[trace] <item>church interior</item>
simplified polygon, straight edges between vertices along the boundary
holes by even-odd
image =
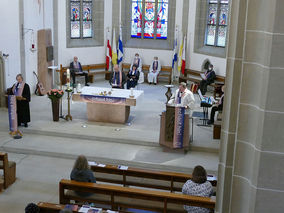
[[[283,83],[284,77],[284,49],[283,0],[59,0],[2,0],[0,52],[0,212],[110,212],[152,213],[157,212],[276,213],[283,213],[284,205],[284,107]]]

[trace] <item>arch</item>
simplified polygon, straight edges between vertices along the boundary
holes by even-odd
[[[5,105],[5,62],[1,51],[0,54],[0,107],[4,107]]]

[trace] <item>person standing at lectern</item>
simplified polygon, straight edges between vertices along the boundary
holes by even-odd
[[[170,99],[168,103],[168,104],[173,105],[184,107],[185,107],[187,115],[188,113],[189,115],[189,111],[193,109],[195,101],[193,93],[189,90],[187,89],[186,84],[187,83],[181,82],[179,85],[179,89],[177,89]]]
[[[160,61],[159,61],[157,56],[155,56],[153,61],[150,67],[148,75],[148,82],[149,84],[154,83],[156,86],[157,82],[157,78],[161,69],[161,65]]]
[[[28,84],[23,81],[23,78],[21,74],[18,74],[16,77],[17,83],[14,84],[12,88],[12,94],[16,96],[17,102],[17,114],[18,126],[21,126],[21,124],[24,124],[25,127],[28,127],[28,122],[30,122],[30,111],[29,104],[31,96],[30,95],[30,88]]]
[[[70,73],[72,77],[73,81],[73,89],[75,86],[75,82],[76,84],[75,79],[76,75],[85,76],[85,86],[89,86],[88,81],[88,73],[87,71],[83,71],[82,68],[81,64],[78,60],[78,58],[79,57],[75,56],[73,62],[70,63]]]
[[[118,64],[114,65],[114,70],[111,74],[109,82],[112,87],[113,88],[120,89],[124,89],[124,85],[126,81],[126,78],[125,73],[120,70],[118,65],[116,65]]]

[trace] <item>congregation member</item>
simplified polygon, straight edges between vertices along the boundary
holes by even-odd
[[[124,89],[124,85],[126,81],[126,77],[124,72],[122,72],[117,64],[115,64],[113,69],[115,70],[111,73],[111,74],[109,82],[112,87],[113,88],[120,89]]]
[[[187,115],[188,113],[189,115],[190,110],[193,110],[195,101],[193,93],[189,90],[187,89],[186,84],[185,82],[181,82],[179,85],[179,87],[174,93],[170,99],[168,103],[168,104],[173,105],[175,105],[185,107]]]
[[[40,208],[35,204],[33,203],[29,203],[25,208],[25,213],[39,213],[40,212]]]
[[[139,74],[140,72],[138,70],[136,65],[133,65],[131,70],[128,72],[127,77],[127,89],[134,88],[136,86],[139,79]]]
[[[82,68],[81,64],[78,60],[78,58],[76,55],[73,60],[74,61],[70,63],[70,73],[72,77],[73,83],[73,88],[75,87],[76,81],[76,75],[85,76],[85,86],[89,86],[88,81],[88,73],[87,71],[83,71]]]
[[[83,155],[79,155],[81,156],[78,156],[75,162],[72,170],[70,175],[70,179],[73,180],[81,182],[87,182],[96,183],[96,179],[95,179],[93,171],[91,170],[90,169],[88,162],[85,156]],[[80,196],[87,196],[91,195],[90,193],[80,192],[75,192]]]
[[[213,70],[213,66],[214,65],[210,64],[208,70],[203,74],[201,74],[202,81],[200,83],[200,88],[202,95],[205,95],[207,91],[207,86],[213,83],[214,83],[214,81],[216,77],[215,71]]]
[[[201,166],[196,166],[193,171],[192,175],[192,179],[187,181],[183,186],[182,189],[182,193],[188,195],[205,197],[209,197],[213,195],[213,189],[211,184],[207,179],[207,174],[205,169]],[[188,213],[210,213],[211,210],[206,208],[190,206],[185,205],[184,208]]]
[[[136,52],[135,56],[132,61],[131,64],[130,70],[132,70],[133,65],[136,65],[137,69],[139,72],[139,82],[137,83],[143,83],[144,81],[144,74],[142,70],[142,60],[139,54],[137,53]]]
[[[225,87],[224,84],[221,88],[223,94],[222,95],[220,99],[215,106],[212,107],[210,115],[210,120],[207,121],[208,126],[209,125],[214,124],[215,113],[218,111],[222,111],[223,110],[224,96],[224,91]]]
[[[156,86],[157,82],[157,78],[161,69],[161,65],[160,61],[159,61],[157,56],[155,56],[153,61],[150,67],[148,75],[148,83],[150,84],[154,83]]]
[[[30,88],[28,84],[24,82],[23,76],[20,74],[19,73],[16,77],[17,83],[14,84],[11,90],[10,94],[14,95],[16,96],[17,108],[17,116],[18,126],[21,126],[21,124],[24,124],[25,127],[28,127],[28,123],[30,122],[30,110],[29,103],[31,99],[30,90]]]

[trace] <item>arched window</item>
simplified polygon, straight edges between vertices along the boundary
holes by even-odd
[[[93,7],[92,0],[71,0],[70,3],[70,10],[71,8],[70,15],[70,22],[71,26],[70,35],[71,39],[90,38],[94,37],[93,36],[93,22],[92,15]]]
[[[132,4],[131,9],[132,13],[131,20],[131,37],[134,38],[163,39],[168,39],[168,22],[169,0],[132,0]]]
[[[225,47],[226,45],[227,24],[228,20],[229,0],[208,0],[209,6],[208,5],[207,22],[207,26],[205,38],[205,44],[209,46]]]

